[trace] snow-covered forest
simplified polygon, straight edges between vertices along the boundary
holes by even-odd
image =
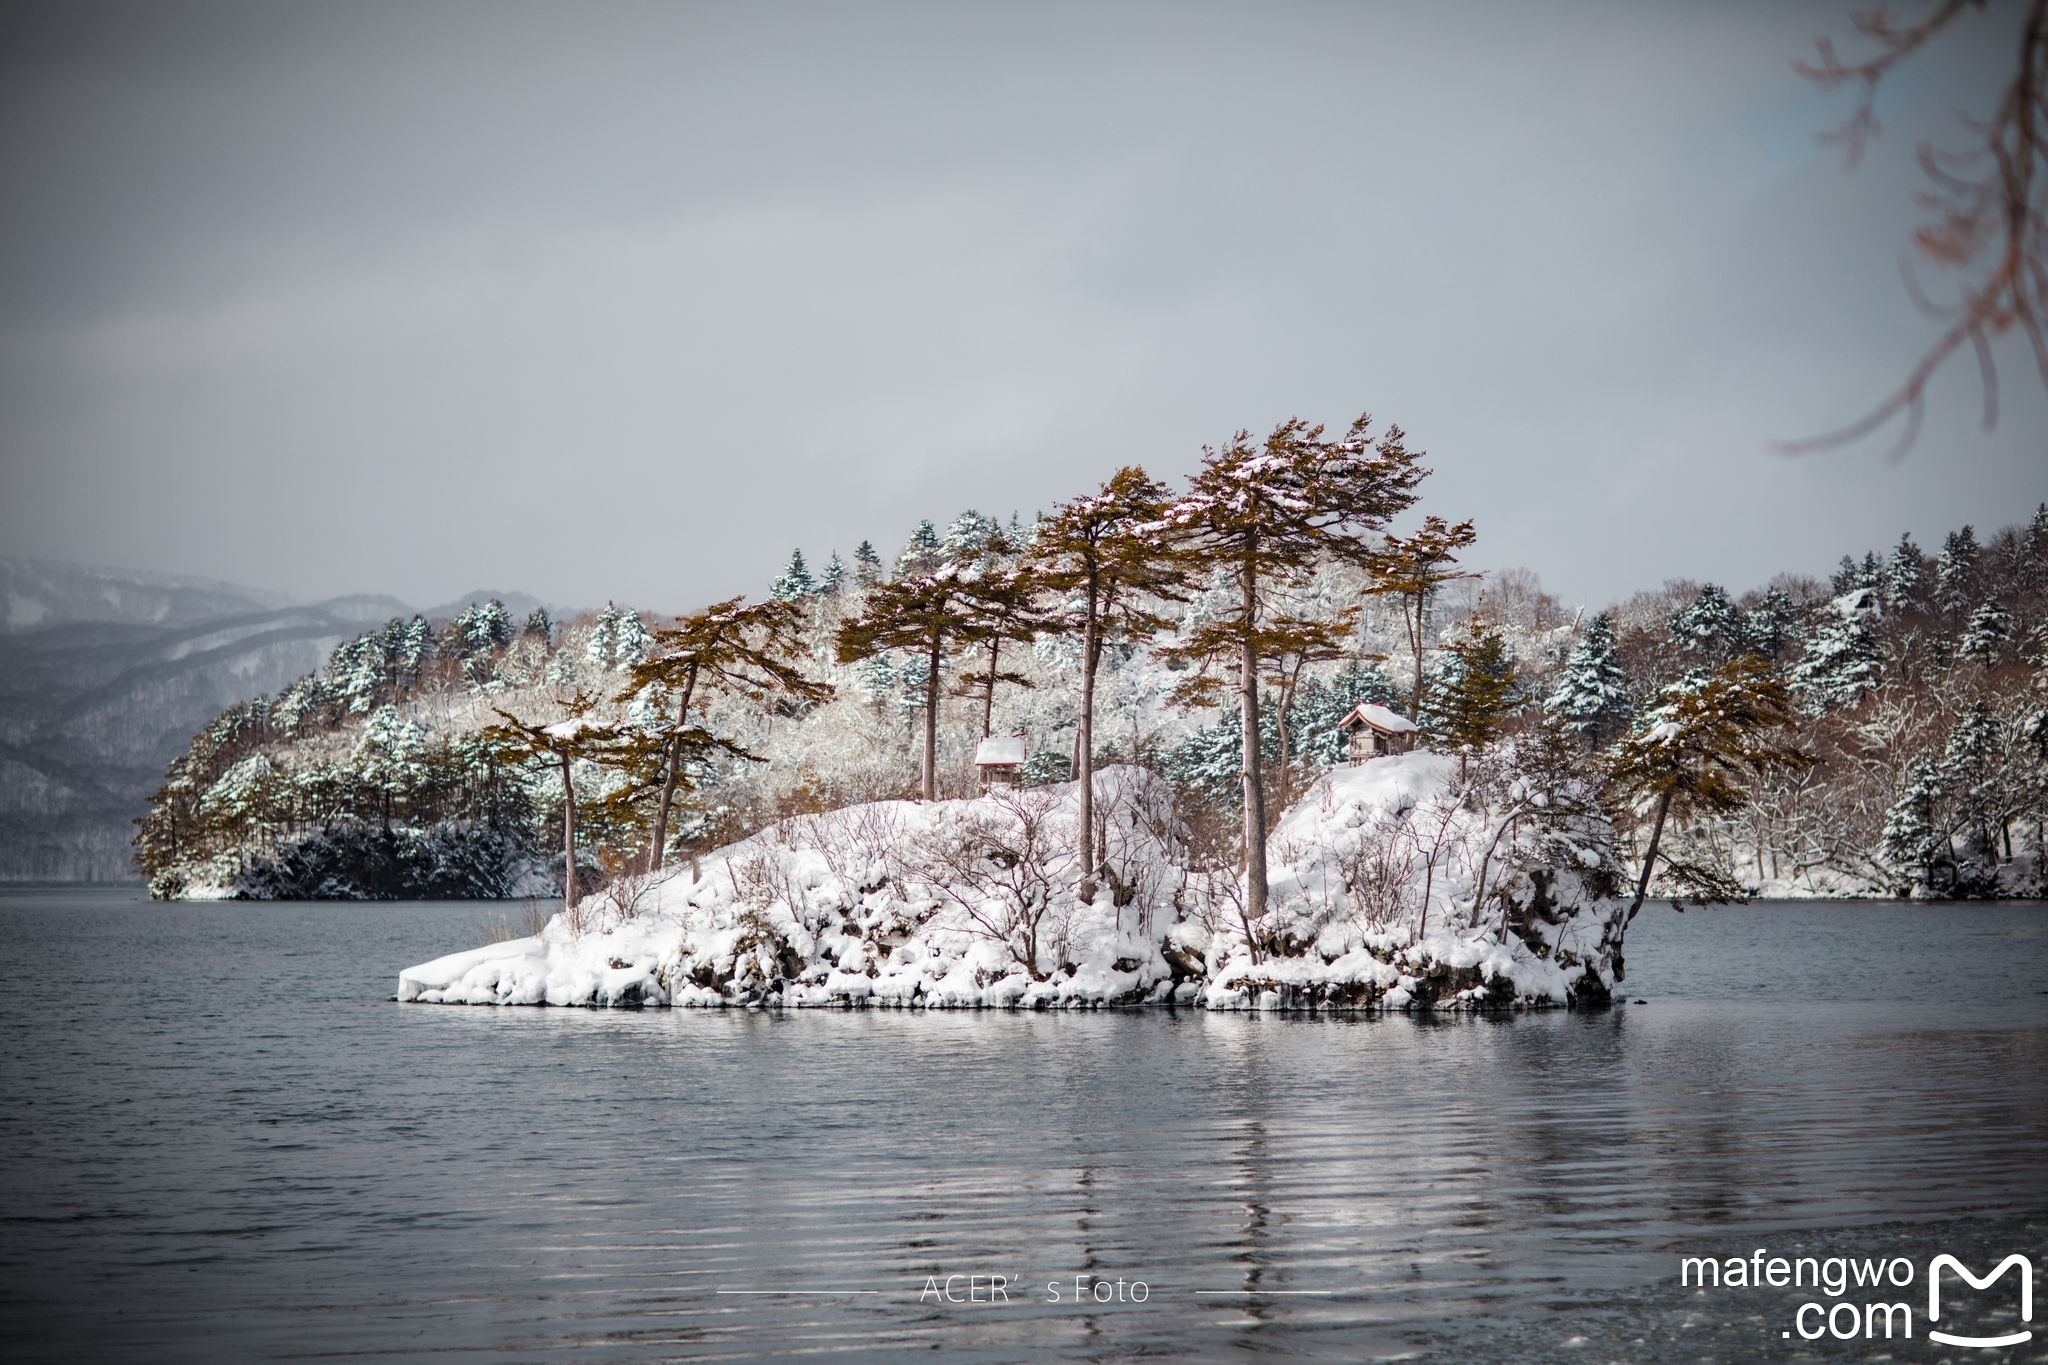
[[[569,896],[617,927],[644,905],[725,906],[722,935],[699,935],[687,971],[718,991],[745,977],[731,909],[777,905],[812,953],[826,929],[805,917],[825,900],[877,921],[957,902],[960,933],[1016,967],[1017,994],[1090,959],[1128,995],[1201,989],[1322,946],[1317,961],[1448,931],[1550,960],[1557,942],[1531,926],[1593,914],[1599,971],[1619,969],[1620,926],[1646,897],[2040,895],[2048,765],[2048,508],[1988,536],[1960,527],[1931,555],[1910,541],[1846,557],[1828,583],[1788,575],[1738,597],[1716,584],[1674,582],[1595,611],[1560,604],[1530,572],[1471,572],[1472,525],[1411,516],[1425,472],[1395,427],[1375,434],[1361,421],[1340,439],[1297,423],[1211,451],[1185,490],[1168,489],[1133,468],[1044,515],[920,520],[892,556],[853,536],[849,552],[795,553],[761,593],[669,621],[617,606],[561,623],[478,601],[451,620],[400,619],[337,647],[323,671],[221,714],[171,766],[136,843],[157,896],[416,897],[560,894],[566,833],[577,871]],[[1367,701],[1413,716],[1428,753],[1348,765],[1343,719]],[[984,797],[974,751],[987,735],[1022,735],[1028,757],[1012,784]],[[932,955],[1000,980],[999,962],[933,946]],[[1175,944],[1208,966],[1174,969]]]

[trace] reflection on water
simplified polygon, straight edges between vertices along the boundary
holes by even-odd
[[[486,912],[470,906],[151,907],[102,891],[0,897],[6,980],[0,995],[0,1349],[55,1356],[64,1342],[151,1359],[490,1351],[574,1359],[853,1351],[881,1359],[936,1345],[950,1357],[1447,1353],[1552,1330],[1546,1306],[1668,1278],[1672,1252],[1733,1235],[2043,1213],[2048,1126],[2048,944],[2040,908],[1781,907],[1646,916],[1630,943],[1632,1005],[1602,1014],[1430,1020],[1291,1019],[1177,1014],[616,1013],[404,1007],[389,1002],[397,968],[467,942]],[[919,1302],[928,1277],[1004,1276],[1007,1303]],[[1146,1302],[1074,1302],[1075,1278],[1147,1283]]]

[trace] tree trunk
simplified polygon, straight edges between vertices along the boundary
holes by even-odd
[[[1415,597],[1415,613],[1413,625],[1410,631],[1412,653],[1414,660],[1413,683],[1411,691],[1409,719],[1416,720],[1421,714],[1421,698],[1423,682],[1423,662],[1422,645],[1426,591],[1418,590]]]
[[[1255,648],[1248,641],[1240,644],[1240,703],[1243,744],[1242,768],[1246,873],[1245,919],[1252,924],[1265,915],[1267,899],[1266,825],[1261,778],[1257,660]],[[1255,962],[1259,956],[1256,944],[1250,946]]]
[[[1099,658],[1099,635],[1094,588],[1091,581],[1084,625],[1083,648],[1083,672],[1075,770],[1079,808],[1079,840],[1078,851],[1080,870],[1079,897],[1092,905],[1096,889],[1094,878],[1097,855],[1094,838],[1092,724],[1095,676]]]
[[[563,820],[565,871],[564,902],[566,910],[573,910],[577,903],[575,847],[574,841],[575,827],[573,786],[570,757],[565,753],[560,756],[564,798],[564,816]]]
[[[1632,922],[1644,901],[1652,874],[1661,836],[1672,799],[1671,793],[1667,792],[1660,800],[1640,875],[1633,899],[1624,922],[1624,927]]]
[[[1000,638],[992,638],[989,645],[988,668],[988,676],[985,690],[982,739],[989,738],[992,734],[992,713],[999,659]]]
[[[935,761],[940,659],[940,649],[935,641],[929,650],[925,705],[922,784],[922,800],[929,802],[936,800],[936,772]]]
[[[1277,789],[1277,808],[1284,814],[1289,802],[1291,780],[1291,737],[1287,716],[1293,688],[1282,691],[1276,700],[1276,721],[1279,745],[1278,766],[1276,775]]]
[[[695,668],[693,664],[679,700],[675,734],[671,739],[663,782],[657,809],[647,867],[649,874],[661,868],[665,855],[665,844],[674,798],[679,785],[679,771],[683,731],[686,727],[696,679]]]

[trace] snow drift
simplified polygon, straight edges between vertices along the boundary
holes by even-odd
[[[618,884],[553,918],[541,934],[447,956],[400,973],[399,1000],[448,1004],[897,1006],[1066,1008],[1172,1002],[1210,1008],[1451,1007],[1605,1003],[1620,972],[1620,903],[1611,895],[1612,835],[1603,821],[1544,814],[1541,799],[1434,754],[1413,753],[1331,772],[1285,815],[1273,833],[1270,909],[1248,924],[1236,874],[1197,868],[1165,783],[1143,770],[1120,766],[1096,774],[1096,810],[1103,863],[1089,899],[1082,896],[1075,852],[1078,804],[1072,784],[935,803],[879,802],[784,821],[697,862]]]

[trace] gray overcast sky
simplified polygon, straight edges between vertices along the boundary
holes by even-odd
[[[482,585],[677,611],[767,582],[791,547],[847,553],[863,535],[891,554],[917,517],[1046,507],[1130,460],[1178,477],[1208,442],[1297,413],[1338,424],[1368,408],[1432,454],[1425,509],[1478,520],[1482,566],[1528,565],[1568,599],[1600,600],[1683,575],[1753,587],[1779,569],[1824,570],[1842,551],[2018,519],[2048,492],[2048,399],[2024,354],[2007,351],[2000,428],[1980,430],[1974,373],[1955,366],[1909,459],[1888,464],[1883,440],[1790,462],[1768,446],[1860,415],[1932,339],[1896,273],[1912,217],[1912,141],[1987,103],[2012,60],[2011,0],[1995,0],[1885,92],[1886,137],[1854,176],[1813,139],[1847,110],[1803,83],[1789,64],[1844,23],[1841,3],[1127,4],[262,4],[9,5],[0,27],[0,551],[206,574],[309,595],[381,590],[424,603]]]

